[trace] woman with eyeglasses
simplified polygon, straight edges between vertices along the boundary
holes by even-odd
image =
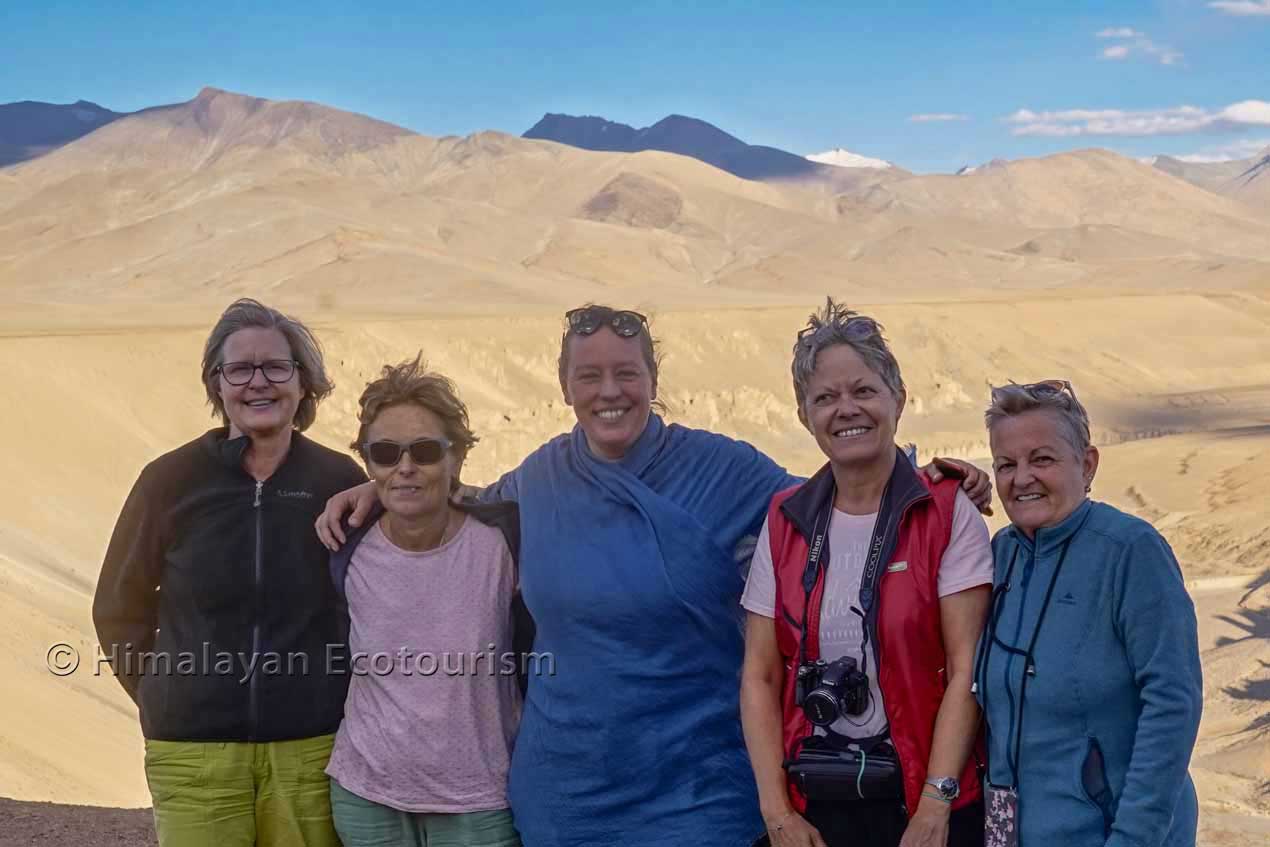
[[[327,497],[366,478],[351,458],[314,443],[302,434],[315,420],[318,403],[332,391],[317,340],[302,323],[252,299],[234,302],[214,325],[203,350],[202,379],[208,402],[224,425],[154,460],[142,472],[123,507],[108,548],[94,598],[93,615],[99,641],[120,683],[137,704],[145,743],[145,767],[160,845],[297,845],[335,847],[340,843],[332,825],[326,767],[343,707],[347,676],[327,668],[327,649],[340,640],[340,624],[327,565],[328,553],[312,534],[312,524]]]
[[[983,807],[975,752],[981,714],[971,690],[974,651],[988,607],[993,568],[987,525],[953,479],[935,483],[921,478],[896,444],[896,431],[908,398],[899,365],[876,322],[830,300],[796,337],[791,368],[798,416],[828,461],[809,481],[776,495],[768,511],[741,604],[748,610],[741,714],[771,845],[780,847],[982,847]]]
[[[467,410],[449,379],[427,371],[419,359],[383,369],[381,377],[369,383],[360,398],[359,431],[352,447],[364,460],[377,494],[378,506],[332,558],[332,575],[349,622],[348,657],[353,677],[328,770],[335,825],[345,847],[438,847],[517,847],[519,842],[507,803],[507,771],[520,710],[515,643],[532,639],[532,625],[516,592],[517,510],[514,502],[485,505],[451,503],[465,457],[477,440],[470,428]]]
[[[531,677],[510,771],[509,795],[516,826],[528,847],[676,844],[729,847],[754,842],[764,832],[739,722],[738,679],[744,647],[737,607],[743,583],[738,559],[759,528],[770,496],[796,480],[752,446],[715,433],[665,423],[652,409],[659,388],[657,346],[642,314],[593,305],[569,311],[557,370],[564,399],[574,410],[577,426],[542,446],[480,495],[484,501],[519,501],[522,530],[520,573],[525,601],[538,628],[533,653],[551,655],[556,673]],[[359,523],[375,492],[366,486],[330,502],[317,529],[330,547],[345,541],[338,517],[356,505],[353,523]]]
[[[1193,847],[1196,840],[1197,800],[1187,768],[1201,718],[1202,684],[1195,612],[1170,546],[1150,524],[1088,497],[1099,463],[1099,451],[1091,443],[1088,415],[1068,382],[1056,380],[1027,385],[1012,384],[993,389],[986,419],[998,492],[1011,523],[994,537],[995,588],[987,627],[975,665],[976,689],[988,726],[987,844]]]

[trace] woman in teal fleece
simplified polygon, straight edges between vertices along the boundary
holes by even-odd
[[[989,622],[979,650],[975,688],[988,725],[987,844],[1025,846],[1194,847],[1198,804],[1187,769],[1200,720],[1202,687],[1195,612],[1170,547],[1150,524],[1087,497],[1100,457],[1090,442],[1088,416],[1066,381],[994,388],[986,416],[997,488],[1011,524],[994,537],[995,587]]]

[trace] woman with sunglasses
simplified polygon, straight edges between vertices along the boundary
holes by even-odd
[[[515,640],[532,640],[531,624],[516,591],[517,512],[515,503],[476,505],[451,503],[465,456],[477,440],[470,428],[467,410],[448,378],[427,371],[418,359],[384,369],[380,378],[368,384],[360,399],[359,432],[351,447],[363,458],[378,496],[377,508],[332,559],[332,575],[349,623],[348,658],[352,675],[345,710],[328,767],[334,823],[345,847],[439,847],[517,847],[519,841],[508,808],[506,779],[521,700],[516,684]]]
[[[347,677],[327,667],[327,646],[340,640],[339,619],[327,568],[328,552],[312,536],[312,523],[328,496],[366,479],[352,459],[311,441],[302,434],[315,421],[318,403],[332,391],[318,342],[302,323],[258,302],[244,299],[231,304],[214,326],[203,349],[202,378],[208,402],[224,425],[151,462],[142,472],[122,510],[109,545],[94,598],[93,615],[99,641],[120,682],[138,707],[145,746],[145,767],[160,845],[289,845],[337,847],[325,769],[342,711]]]
[[[1193,847],[1196,839],[1197,800],[1187,768],[1201,719],[1202,685],[1195,611],[1170,546],[1150,524],[1088,497],[1099,462],[1099,451],[1091,444],[1088,416],[1068,382],[1056,381],[993,388],[986,419],[998,492],[1011,523],[993,538],[996,589],[975,669],[976,690],[987,721],[989,745],[986,797],[988,845],[1040,844]]]
[[[727,847],[751,843],[764,832],[739,722],[738,679],[744,648],[737,608],[743,584],[738,554],[757,533],[770,497],[797,480],[752,446],[715,433],[666,424],[652,409],[658,390],[657,348],[642,314],[588,305],[568,312],[558,365],[559,384],[578,421],[572,432],[555,437],[481,494],[484,501],[518,500],[522,519],[521,584],[538,629],[533,651],[552,655],[556,673],[531,679],[511,767],[509,791],[515,822],[525,844],[534,847],[675,844]],[[344,541],[337,518],[354,505],[363,512],[372,493],[367,487],[332,501],[317,528],[329,547]]]
[[[810,480],[774,497],[761,533],[742,602],[748,612],[742,690],[742,718],[771,845],[784,847],[982,847],[983,809],[974,753],[981,717],[971,689],[973,657],[988,605],[993,566],[986,523],[954,480],[932,484],[919,477],[894,440],[908,398],[899,366],[876,321],[830,301],[797,336],[791,369],[798,416],[828,461]]]

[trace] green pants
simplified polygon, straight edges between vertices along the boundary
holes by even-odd
[[[162,847],[340,847],[331,819],[329,780],[324,772],[333,746],[333,734],[290,741],[259,743],[146,741],[145,771],[153,803],[156,831]]]
[[[403,812],[363,798],[347,790],[336,781],[330,780],[331,805],[336,827],[345,847],[520,847],[521,843],[508,809],[462,813],[419,813]]]

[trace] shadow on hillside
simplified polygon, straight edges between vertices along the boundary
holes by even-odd
[[[1250,585],[1240,601],[1241,608],[1233,615],[1222,615],[1219,619],[1242,631],[1242,636],[1218,638],[1218,646],[1239,643],[1252,639],[1265,641],[1270,648],[1270,605],[1255,609],[1242,607],[1254,593],[1270,584],[1270,568],[1266,568]],[[1224,693],[1233,699],[1263,703],[1270,703],[1270,662],[1259,659],[1260,673],[1256,673],[1254,668],[1250,668],[1246,678],[1237,685],[1224,687]],[[1246,730],[1260,735],[1270,733],[1270,708],[1252,720]],[[1270,781],[1265,788],[1270,793]]]

